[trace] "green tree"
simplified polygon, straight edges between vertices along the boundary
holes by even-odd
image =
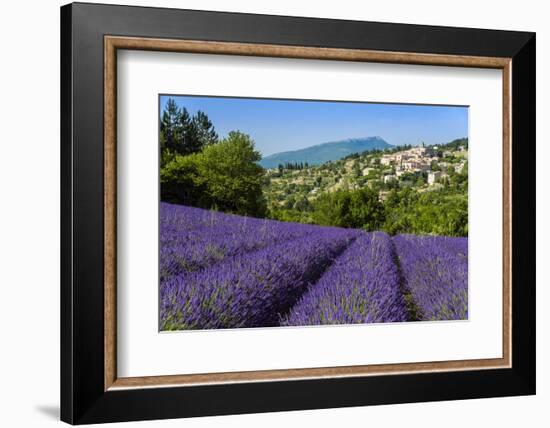
[[[204,147],[218,141],[218,136],[212,123],[204,112],[198,111],[192,118],[185,107],[180,108],[172,98],[170,97],[161,116],[160,125],[161,166],[165,165],[173,159],[174,155],[187,155],[198,152]]]
[[[181,130],[180,126],[181,120],[181,110],[173,99],[170,98],[167,103],[161,116],[160,131],[161,151],[174,151],[181,137]]]
[[[314,209],[312,216],[316,224],[353,228],[363,228],[366,230],[375,230],[384,222],[384,209],[382,204],[378,199],[378,194],[369,188],[350,191],[346,190],[323,194],[318,198],[313,205]]]
[[[431,234],[451,236],[468,236],[468,206],[467,193],[461,191],[457,192],[450,188],[439,191],[420,193],[409,188],[391,191],[385,202],[385,221],[382,229],[391,234],[407,233],[420,234]]]
[[[198,154],[189,155],[187,156],[175,155],[160,169],[161,193],[161,201],[201,207],[210,207],[211,201],[209,197],[206,193],[207,188],[200,178]]]
[[[186,155],[195,153],[200,151],[202,147],[198,138],[198,131],[193,119],[190,115],[185,107],[180,109],[179,120],[176,127],[177,131],[176,134],[178,138],[173,148],[175,152],[181,155]]]
[[[301,212],[310,211],[311,209],[311,205],[307,198],[303,196],[295,202],[293,208],[298,211],[303,211]]]
[[[266,205],[262,192],[262,180],[265,170],[256,163],[261,159],[261,154],[255,148],[253,140],[247,135],[240,132],[233,131],[223,140],[218,143],[205,147],[199,155],[199,170],[202,182],[206,185],[209,195],[220,209],[246,215],[261,216],[265,215]]]
[[[204,112],[198,111],[192,120],[193,124],[193,130],[195,133],[195,137],[198,142],[198,144],[201,148],[215,143],[218,141],[218,136],[212,123]]]
[[[283,206],[286,210],[290,210],[293,209],[296,202],[294,195],[290,195],[286,200]]]
[[[262,192],[264,169],[256,163],[261,159],[261,155],[254,149],[254,143],[249,136],[239,132],[231,132],[225,139],[215,144],[208,145],[200,152],[185,156],[176,155],[165,167],[161,168],[161,196],[162,200],[210,209],[214,208],[243,215],[264,216],[266,212],[266,204]]]

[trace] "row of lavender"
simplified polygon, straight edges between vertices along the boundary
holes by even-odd
[[[467,239],[402,236],[392,238],[382,232],[366,233],[362,231],[249,218],[161,203],[160,268],[160,317],[162,330],[202,329],[360,323],[467,318]]]
[[[162,282],[181,274],[202,269],[230,257],[255,251],[271,245],[290,241],[296,238],[303,237],[316,232],[318,228],[314,226],[304,225],[218,213],[201,209],[169,204],[161,202],[160,219],[160,277]]]
[[[420,237],[412,235],[400,235],[393,238],[403,278],[404,285],[414,307],[415,317],[421,320],[456,320],[468,318],[468,245],[467,238],[429,237]]]

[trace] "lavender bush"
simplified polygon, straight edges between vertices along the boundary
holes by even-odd
[[[281,324],[297,326],[305,325],[342,324],[407,321],[407,313],[403,297],[399,289],[399,275],[393,259],[391,238],[384,233],[376,232],[374,233],[363,233],[335,262],[314,286],[301,298]]]
[[[410,293],[418,309],[418,317],[422,320],[455,320],[468,318],[468,287],[467,238],[425,237],[421,237],[410,235],[398,235],[394,240],[401,267],[406,288]]]
[[[315,230],[310,227],[292,223],[282,223],[241,217],[240,222],[230,225],[225,222],[220,222],[213,226],[206,226],[202,225],[194,229],[185,229],[181,231],[176,231],[172,228],[164,229],[161,224],[160,275],[162,281],[185,272],[195,271],[218,262],[228,257],[253,251],[281,242],[285,242],[311,233]]]
[[[358,232],[350,230],[321,228],[318,233],[271,246],[250,253],[237,255],[209,268],[176,276],[161,284],[161,330],[202,329],[277,326],[280,314],[286,312],[307,288],[353,240]]]

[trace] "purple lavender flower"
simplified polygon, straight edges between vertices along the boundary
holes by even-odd
[[[309,290],[291,310],[287,317],[282,320],[281,325],[301,326],[306,325],[343,324],[407,321],[407,313],[404,300],[399,288],[399,276],[393,257],[390,237],[384,233],[377,232],[373,233],[363,233],[335,262],[325,273],[317,283],[311,286]]]
[[[467,238],[434,237],[430,236],[422,237],[411,235],[400,235],[395,237],[394,241],[405,281],[405,287],[410,294],[418,310],[418,317],[422,320],[455,320],[468,318],[468,283]]]
[[[277,326],[280,315],[288,310],[307,288],[308,284],[315,281],[333,261],[352,241],[359,232],[351,230],[319,227],[317,233],[291,240],[248,253],[236,255],[210,267],[198,271],[181,274],[161,283],[161,330],[202,329]]]
[[[163,282],[174,276],[187,272],[199,270],[232,256],[249,252],[316,232],[319,228],[314,226],[237,216],[175,205],[161,203],[160,242],[160,277]]]

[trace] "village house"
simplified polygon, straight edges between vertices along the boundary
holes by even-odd
[[[416,161],[411,160],[402,163],[401,166],[404,170],[411,170],[419,167],[420,163]]]
[[[432,157],[434,154],[433,149],[432,149],[428,147],[414,147],[410,149],[405,152],[408,153],[413,156],[422,157]]]
[[[428,185],[432,185],[436,183],[441,177],[442,173],[439,171],[435,171],[428,173],[428,177],[427,179]]]
[[[462,170],[463,172],[465,166],[465,162],[462,162],[455,167],[455,171],[458,173],[462,173]]]
[[[433,185],[437,182],[440,182],[449,177],[448,173],[438,171],[434,171],[429,173],[427,183],[428,181],[428,185]]]
[[[384,175],[383,182],[385,183],[389,183],[396,180],[396,175],[386,175],[385,177]]]
[[[394,156],[390,155],[383,155],[380,160],[380,164],[386,166],[390,165],[391,163],[395,161],[395,160]]]
[[[371,171],[376,170],[373,168],[367,167],[362,170],[362,175],[364,176],[368,176]]]

